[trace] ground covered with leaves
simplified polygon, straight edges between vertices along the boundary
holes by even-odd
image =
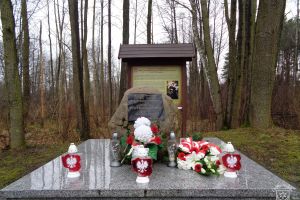
[[[300,131],[289,130],[278,128],[274,128],[265,130],[248,128],[242,128],[238,129],[232,129],[227,131],[211,132],[201,134],[201,136],[206,137],[210,137],[212,136],[217,137],[225,141],[231,141],[237,149],[266,168],[279,176],[298,188],[300,188],[300,172],[299,168],[300,164]]]

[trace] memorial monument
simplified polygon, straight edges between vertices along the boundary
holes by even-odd
[[[127,78],[126,76],[127,84],[126,89],[137,87],[148,87],[153,88],[159,91],[163,94],[169,96],[173,103],[176,105],[180,115],[181,121],[180,123],[181,135],[184,135],[186,131],[186,123],[187,105],[186,101],[187,97],[187,84],[186,61],[191,61],[195,56],[195,48],[193,44],[127,44],[120,46],[119,57],[127,68]]]

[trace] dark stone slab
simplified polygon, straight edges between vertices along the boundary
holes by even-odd
[[[110,158],[109,149],[109,140],[89,140],[83,143],[79,146],[79,150],[82,154],[82,165],[81,176],[77,179],[68,179],[66,176],[66,170],[62,167],[61,156],[55,159],[6,187],[0,190],[0,199],[41,199],[92,199],[96,198],[107,199],[163,199],[188,199],[192,198],[197,199],[276,199],[276,194],[287,195],[293,199],[299,199],[299,194],[294,187],[264,168],[242,154],[242,168],[237,179],[225,178],[223,175],[218,177],[214,176],[207,177],[201,176],[190,170],[186,171],[175,168],[168,168],[165,164],[154,163],[153,173],[150,179],[150,183],[143,185],[139,185],[135,182],[136,176],[131,170],[130,165],[123,165],[122,167],[112,168],[109,165]],[[222,142],[218,139],[214,138],[207,138],[218,145]]]
[[[139,117],[145,117],[151,120],[152,121],[164,120],[165,115],[163,102],[161,94],[157,94],[137,93],[130,93],[132,94],[128,94],[128,120],[129,122],[133,122]]]

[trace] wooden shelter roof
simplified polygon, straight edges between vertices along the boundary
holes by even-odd
[[[142,58],[179,58],[187,61],[191,61],[194,56],[195,58],[195,49],[194,45],[190,43],[185,43],[187,44],[126,44],[120,45],[120,48],[118,57],[119,59],[121,58],[127,60],[127,59]]]

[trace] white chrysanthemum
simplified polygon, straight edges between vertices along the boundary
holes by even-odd
[[[210,161],[215,162],[220,159],[218,158],[220,157],[215,156],[209,156]]]
[[[180,169],[187,170],[191,169],[191,168],[190,164],[186,161],[178,159],[177,162],[177,167]]]
[[[197,157],[199,160],[205,157],[205,154],[201,152],[199,152],[198,154],[197,152]]]
[[[142,117],[140,117],[135,121],[134,126],[135,129],[142,125],[145,125],[150,127],[151,126],[151,122],[148,118]]]
[[[135,139],[145,144],[146,143],[150,142],[149,141],[153,136],[153,135],[152,131],[150,127],[146,125],[141,125],[137,127],[134,131],[134,133]]]
[[[178,146],[180,150],[181,150],[186,153],[190,153],[190,152],[189,148],[186,147],[181,144],[178,145],[180,146]]]
[[[211,154],[216,156],[220,154],[221,152],[215,147],[210,147],[210,152]]]

